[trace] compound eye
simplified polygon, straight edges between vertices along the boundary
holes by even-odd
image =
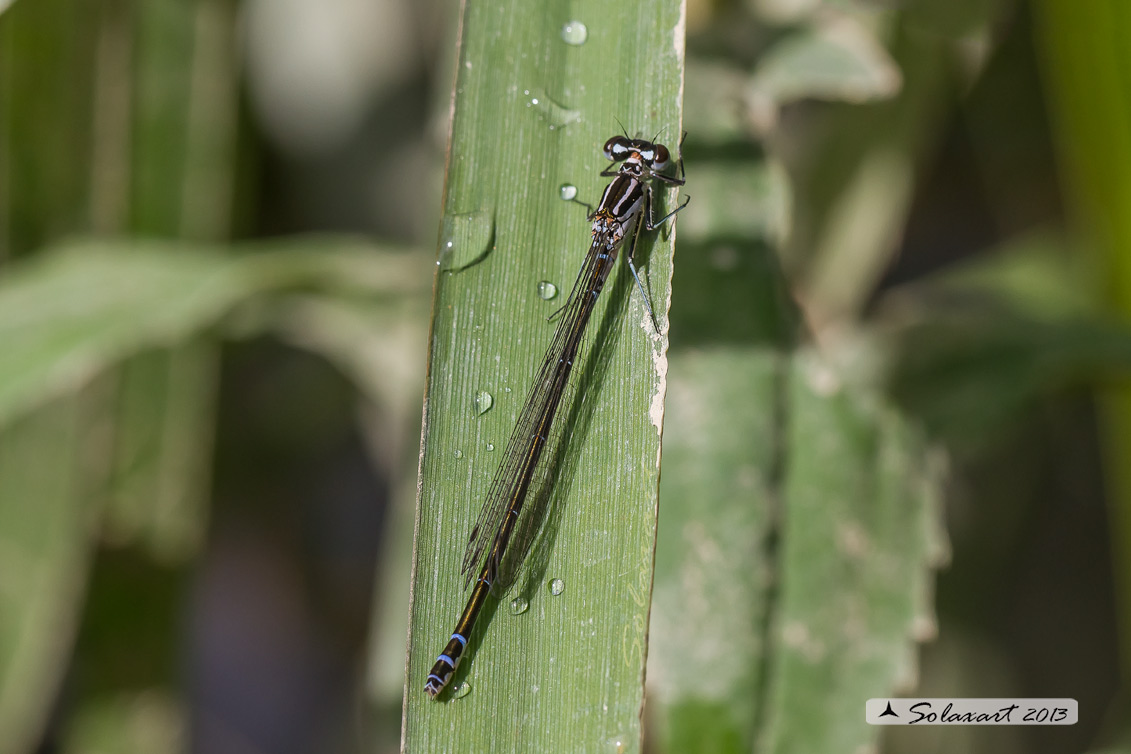
[[[625,159],[628,155],[630,147],[629,141],[622,136],[614,136],[607,141],[604,146],[604,153],[607,159],[614,161],[620,161]]]
[[[670,160],[670,154],[667,148],[663,145],[655,145],[654,150],[654,155],[651,161],[651,167],[655,170],[659,171],[664,169]]]

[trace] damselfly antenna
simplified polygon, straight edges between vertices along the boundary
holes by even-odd
[[[630,138],[623,124],[619,120],[619,119],[614,116],[614,120],[617,122],[621,129],[622,133],[626,139]]]

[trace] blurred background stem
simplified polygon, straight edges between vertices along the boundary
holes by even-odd
[[[1059,154],[1068,207],[1072,211],[1084,245],[1092,248],[1095,268],[1111,312],[1122,322],[1131,321],[1131,50],[1125,40],[1131,25],[1131,6],[1117,0],[1077,3],[1060,0],[1043,0],[1035,5],[1037,44],[1040,49],[1053,132]],[[1120,637],[1121,675],[1124,688],[1131,677],[1131,385],[1123,380],[1101,393],[1099,407],[1101,438],[1111,524],[1111,543]]]

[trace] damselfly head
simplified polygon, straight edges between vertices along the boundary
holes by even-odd
[[[670,154],[668,149],[662,144],[655,144],[650,156],[645,156],[645,159],[651,169],[657,171],[662,171],[668,164],[670,160]]]
[[[633,141],[625,136],[618,135],[608,139],[604,146],[603,150],[606,158],[612,161],[622,161],[628,157],[633,150]]]
[[[604,146],[604,155],[611,161],[617,161],[634,160],[645,165],[650,171],[662,171],[668,164],[670,160],[670,153],[664,145],[641,139],[630,139],[625,136],[618,135],[609,139]]]

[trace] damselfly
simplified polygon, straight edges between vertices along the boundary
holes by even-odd
[[[682,158],[678,159],[678,178],[661,174],[670,165],[670,152],[663,144],[617,135],[604,144],[604,155],[620,167],[603,170],[600,175],[613,177],[597,206],[587,215],[592,224],[590,248],[572,290],[561,312],[561,319],[507,445],[501,465],[496,472],[466,548],[462,565],[466,588],[479,567],[473,590],[449,641],[427,677],[424,691],[434,698],[447,685],[459,663],[476,620],[499,573],[500,566],[549,439],[553,422],[569,382],[570,374],[589,319],[621,247],[630,233],[632,238],[626,260],[642,294],[654,326],[658,326],[632,259],[641,229],[655,230],[686,206],[687,200],[658,221],[653,219],[652,179],[672,186],[684,186]]]

